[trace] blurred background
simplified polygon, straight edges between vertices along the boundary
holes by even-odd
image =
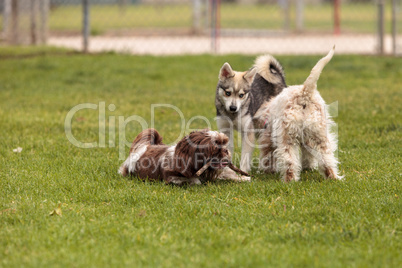
[[[45,44],[92,52],[112,51],[136,54],[166,55],[175,54],[231,53],[250,54],[266,53],[279,54],[321,54],[327,52],[336,43],[338,53],[351,54],[387,54],[397,56],[402,55],[402,0],[209,0],[0,0],[0,17],[1,43],[13,45],[38,45]]]

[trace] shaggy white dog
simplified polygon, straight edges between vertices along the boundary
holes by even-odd
[[[276,172],[280,172],[285,182],[300,180],[300,173],[303,168],[318,168],[321,174],[327,178],[338,179],[343,179],[338,173],[338,161],[334,155],[337,145],[336,136],[330,132],[330,128],[334,124],[329,115],[324,101],[317,90],[317,82],[324,67],[331,59],[334,53],[334,47],[328,54],[318,62],[312,70],[310,75],[303,85],[290,86],[286,88],[277,96],[273,98],[268,102],[257,112],[256,119],[263,129],[259,139],[259,143],[261,147],[260,162],[260,169],[268,173]]]

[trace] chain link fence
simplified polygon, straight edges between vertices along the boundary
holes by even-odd
[[[157,55],[176,54],[227,53],[255,54],[268,52],[275,54],[308,54],[325,53],[335,43],[338,53],[363,54],[383,53],[401,55],[402,51],[402,25],[401,0],[295,0],[103,0],[0,0],[2,37],[2,43],[19,44],[39,44],[44,43],[81,50],[86,49],[92,52],[105,51],[114,51],[138,54],[152,54]],[[83,6],[88,1],[88,12],[86,18]],[[84,32],[88,32],[88,40],[84,39]]]
[[[393,55],[396,56],[401,56],[402,54],[402,0],[392,0],[392,34],[393,38],[392,39]]]

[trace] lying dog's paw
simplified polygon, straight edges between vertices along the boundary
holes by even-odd
[[[229,180],[237,182],[249,182],[251,181],[251,177],[237,174],[237,173],[230,169],[231,168],[226,167],[223,171],[218,178],[218,179],[223,180]]]
[[[240,181],[249,182],[251,181],[251,177],[245,176],[241,176],[240,179]]]

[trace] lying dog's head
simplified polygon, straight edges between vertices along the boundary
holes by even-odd
[[[224,107],[227,112],[233,114],[237,113],[248,99],[251,86],[256,72],[255,68],[245,72],[237,72],[232,69],[229,63],[225,63],[222,67],[219,74],[219,79],[216,96],[219,101]]]
[[[198,170],[204,166],[204,164],[210,161],[211,163],[210,168],[209,166],[210,171],[215,171],[223,169],[230,163],[231,159],[230,153],[227,149],[229,139],[225,134],[215,131],[203,130],[201,131],[196,131],[192,132],[181,140],[176,146],[175,151],[175,156],[181,161],[177,161],[177,169],[186,177],[193,177]],[[210,175],[210,172],[205,173]]]

